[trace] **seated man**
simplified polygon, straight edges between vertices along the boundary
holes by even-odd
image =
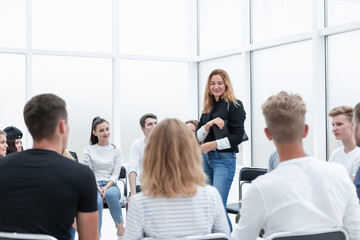
[[[354,132],[356,141],[358,147],[360,147],[360,103],[359,103],[355,106],[354,110],[353,119],[354,128]],[[360,168],[359,168],[356,175],[354,182],[359,200],[360,200]]]
[[[97,209],[97,189],[94,175],[88,167],[60,155],[66,149],[69,130],[66,107],[64,100],[52,94],[43,94],[34,97],[26,104],[23,111],[25,123],[33,139],[33,149],[11,154],[0,160],[0,231],[9,232],[47,234],[61,240],[69,240],[71,226],[76,215],[79,236],[79,240],[93,240],[97,239],[98,214]]]
[[[263,227],[265,232],[264,238],[274,233],[283,231],[292,232],[306,232],[320,229],[336,227],[344,227],[349,234],[351,240],[360,240],[360,208],[354,186],[348,176],[345,168],[338,164],[318,160],[306,155],[303,149],[302,138],[307,136],[309,126],[305,124],[305,116],[306,108],[300,96],[281,92],[275,96],[271,96],[262,106],[266,122],[265,134],[269,140],[273,140],[278,152],[281,164],[274,170],[255,179],[250,186],[247,193],[242,201],[241,216],[240,221],[235,227],[232,235],[234,239],[255,240]]]
[[[336,162],[342,165],[347,169],[349,177],[353,180],[360,165],[360,147],[356,147],[356,141],[352,130],[353,126],[352,122],[353,112],[353,108],[348,106],[340,106],[335,108],[330,111],[329,116],[332,117],[332,131],[337,140],[342,140],[343,145],[332,152],[328,162]]]
[[[140,182],[139,178],[142,164],[142,159],[144,154],[146,143],[147,138],[151,131],[157,124],[157,116],[153,114],[149,113],[142,116],[139,121],[142,132],[143,130],[144,137],[141,138],[134,141],[131,147],[130,153],[129,168],[129,175],[130,195],[128,200],[126,206],[130,200],[132,196],[141,191]]]

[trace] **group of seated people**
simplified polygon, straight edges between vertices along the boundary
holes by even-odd
[[[311,157],[303,148],[302,140],[308,134],[308,126],[305,122],[306,106],[299,95],[282,92],[270,97],[262,106],[266,123],[265,136],[274,143],[277,151],[273,158],[275,163],[272,171],[254,180],[243,198],[239,221],[231,230],[220,194],[215,187],[207,185],[198,141],[195,134],[196,122],[186,122],[169,118],[158,123],[155,114],[145,114],[140,120],[140,126],[145,136],[132,144],[128,170],[130,193],[127,203],[128,209],[125,229],[120,202],[120,191],[117,186],[122,160],[121,148],[110,143],[109,123],[101,117],[93,118],[89,146],[85,148],[83,155],[83,165],[70,160],[66,152],[69,130],[66,102],[54,94],[40,94],[29,100],[24,107],[24,121],[33,139],[33,148],[15,153],[2,155],[0,159],[0,184],[0,203],[0,231],[48,234],[60,240],[70,240],[72,227],[77,231],[80,240],[95,240],[101,237],[103,203],[106,202],[117,230],[118,239],[141,239],[145,237],[155,237],[159,239],[213,233],[224,233],[233,239],[256,240],[263,229],[265,238],[277,232],[307,232],[318,229],[343,227],[351,240],[360,240],[360,206],[353,180],[358,184],[359,172],[354,171],[354,166],[344,167],[337,163],[346,156],[346,163],[356,157],[348,154],[357,150],[360,145],[360,103],[354,108],[353,117],[340,118],[342,114],[333,116],[333,132],[336,138],[343,141],[343,148],[334,151],[328,163]],[[0,130],[0,152],[4,151],[3,137],[7,134]],[[342,120],[351,121],[352,130]],[[354,138],[349,142],[349,131]],[[16,140],[21,135],[16,131]]]

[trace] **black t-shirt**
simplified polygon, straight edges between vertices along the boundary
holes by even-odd
[[[53,151],[36,149],[33,149],[11,154],[0,159],[0,231],[11,232],[50,234],[60,240],[66,240],[70,239],[69,231],[77,212],[92,212],[97,211],[97,191],[95,177],[91,170],[86,166],[64,157]]]

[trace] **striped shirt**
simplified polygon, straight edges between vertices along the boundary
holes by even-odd
[[[137,239],[141,239],[145,236],[146,237],[166,238],[187,236],[192,235],[200,235],[212,233],[224,233],[229,234],[229,227],[222,202],[221,198],[216,188],[209,186],[198,186],[196,195],[191,197],[165,198],[167,197],[153,198],[145,196],[142,192],[136,195],[130,200],[126,223],[126,228],[124,238],[128,240]]]

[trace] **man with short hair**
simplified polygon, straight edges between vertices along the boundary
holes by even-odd
[[[96,181],[94,175],[88,167],[60,155],[67,145],[69,131],[68,120],[65,101],[54,94],[42,94],[34,97],[25,104],[23,113],[26,126],[33,138],[33,149],[11,154],[1,159],[0,164],[0,231],[10,232],[46,234],[53,236],[59,240],[69,240],[71,226],[76,215],[79,238],[81,240],[94,240],[98,238],[97,229],[98,224],[97,195]]]
[[[353,127],[356,143],[359,148],[360,146],[360,103],[359,103],[355,106],[353,116]],[[354,182],[359,200],[360,200],[360,168],[359,168],[355,177]]]
[[[360,240],[360,208],[353,184],[349,178],[344,167],[338,164],[318,160],[306,155],[303,148],[302,139],[308,134],[308,127],[305,123],[306,107],[300,96],[281,92],[269,98],[262,106],[266,122],[265,133],[268,139],[272,140],[277,149],[281,163],[272,171],[255,179],[250,186],[242,202],[241,217],[232,234],[233,239],[256,240],[262,227],[265,231],[264,238],[278,232],[304,233],[328,228],[343,227],[348,233],[351,240]]]
[[[141,138],[134,141],[131,147],[130,154],[129,167],[129,178],[130,192],[130,196],[128,202],[133,195],[141,191],[140,182],[139,177],[141,173],[142,160],[146,144],[147,137],[150,133],[152,129],[156,126],[157,122],[157,116],[151,113],[147,113],[141,117],[139,122],[141,129],[145,136]]]
[[[356,146],[356,141],[352,131],[353,126],[352,122],[353,112],[353,108],[349,106],[340,106],[336,107],[330,111],[329,116],[332,117],[332,131],[336,139],[342,141],[343,145],[332,152],[328,162],[336,162],[344,166],[347,170],[349,176],[353,181],[360,164],[360,148]]]

